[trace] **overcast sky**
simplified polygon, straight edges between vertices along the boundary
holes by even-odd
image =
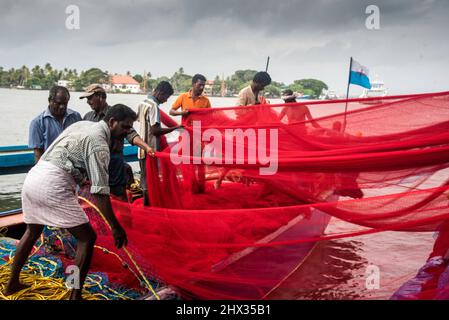
[[[0,0],[0,66],[7,68],[13,67],[43,65],[48,61],[56,68],[70,67],[82,70],[96,66],[113,73],[141,73],[150,71],[154,76],[171,75],[181,66],[187,74],[202,73],[210,78],[220,75],[228,76],[238,69],[264,70],[267,56],[271,57],[269,71],[274,81],[289,83],[296,79],[307,78],[321,79],[339,93],[344,93],[347,83],[349,60],[351,56],[370,69],[370,77],[383,80],[391,93],[411,93],[449,90],[449,36],[449,0],[396,0],[392,1],[332,0],[138,0],[69,1],[61,0]],[[364,23],[369,15],[365,12],[367,5],[377,5],[380,10],[380,30],[369,30]],[[66,8],[70,5],[78,5],[80,12],[80,30],[66,29]],[[350,87],[354,95],[361,89]]]

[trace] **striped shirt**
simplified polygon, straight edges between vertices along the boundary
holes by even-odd
[[[88,121],[81,121],[72,125],[63,132],[49,147],[40,159],[49,162],[69,173],[74,179],[76,183],[81,184],[88,177],[92,184],[90,190],[92,194],[110,194],[109,184],[108,167],[110,159],[109,145],[111,140],[110,130],[106,122],[102,121],[97,123]]]
[[[156,151],[160,151],[160,137],[156,136],[151,133],[151,127],[158,123],[161,124],[160,115],[159,102],[155,97],[150,95],[149,97],[139,104],[138,109],[137,118],[140,123],[140,133],[147,144]],[[146,155],[145,150],[139,148],[138,159],[145,159]]]
[[[105,109],[97,114],[95,111],[91,111],[86,114],[85,115],[83,119],[84,120],[86,120],[96,122],[102,121],[108,111],[111,107],[112,106],[106,105]],[[111,146],[111,152],[116,153],[123,153],[124,146],[124,142],[123,139],[112,139]],[[126,138],[131,145],[133,145],[133,141],[135,137],[139,136],[135,129],[133,127],[130,132],[126,137]]]

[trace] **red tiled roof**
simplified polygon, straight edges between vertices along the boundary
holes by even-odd
[[[130,76],[124,75],[113,75],[111,78],[111,84],[125,84],[138,85],[139,83],[134,79]]]

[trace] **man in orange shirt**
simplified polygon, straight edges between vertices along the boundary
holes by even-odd
[[[179,115],[183,116],[183,121],[188,113],[188,110],[194,108],[212,108],[209,100],[206,96],[202,95],[206,82],[206,78],[200,74],[195,74],[192,79],[192,88],[187,92],[180,94],[176,100],[173,104],[171,109],[169,113],[173,116],[177,116]],[[182,111],[177,111],[180,107]]]
[[[173,104],[169,114],[173,116],[182,115],[182,124],[185,124],[186,116],[191,108],[212,108],[209,100],[206,96],[202,95],[206,82],[206,78],[200,74],[195,74],[192,79],[192,88],[187,92],[180,94]],[[205,190],[205,166],[203,165],[194,166],[193,172],[192,192],[197,193],[203,193]],[[193,149],[196,147],[200,147],[202,152],[203,146],[195,146],[191,144],[191,155],[194,155]],[[177,110],[181,108],[181,112]]]

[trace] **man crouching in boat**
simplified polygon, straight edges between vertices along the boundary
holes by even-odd
[[[127,235],[113,212],[109,196],[110,190],[108,182],[108,166],[110,158],[109,146],[112,139],[123,139],[130,132],[137,117],[136,113],[127,106],[119,104],[110,108],[102,121],[96,123],[88,121],[77,122],[65,130],[50,146],[42,156],[40,160],[28,173],[22,188],[22,201],[24,220],[27,226],[25,233],[18,244],[12,267],[12,273],[4,294],[10,295],[27,287],[19,282],[20,272],[45,225],[61,228],[66,228],[77,240],[77,247],[75,263],[79,269],[80,279],[80,287],[73,289],[70,296],[71,301],[81,299],[82,288],[91,263],[96,235],[85,213],[79,204],[76,192],[76,184],[82,185],[88,177],[91,182],[91,191],[99,208],[104,215],[111,227],[116,247],[120,248],[127,244]]]

